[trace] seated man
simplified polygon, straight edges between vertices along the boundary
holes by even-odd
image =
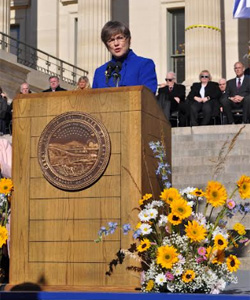
[[[236,62],[234,65],[234,70],[236,74],[236,78],[230,79],[232,80],[227,81],[227,85],[225,94],[221,97],[221,103],[223,107],[223,110],[226,116],[228,124],[234,124],[234,118],[231,110],[241,108],[243,109],[243,123],[250,123],[250,78],[244,75],[244,69],[245,71],[244,65],[240,62]]]
[[[178,111],[179,115],[179,125],[182,126],[186,126],[187,106],[185,102],[185,86],[181,84],[177,84],[176,81],[176,76],[174,72],[168,72],[165,79],[166,81],[166,85],[160,88],[159,88],[157,97],[159,104],[161,107],[167,119],[170,120],[171,113]]]

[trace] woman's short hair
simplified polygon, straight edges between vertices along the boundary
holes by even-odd
[[[102,29],[101,34],[101,38],[104,44],[107,46],[107,43],[109,39],[113,36],[119,34],[123,34],[130,42],[131,36],[131,34],[129,28],[124,24],[118,21],[110,21],[106,23]]]
[[[204,73],[207,73],[209,77],[210,82],[212,79],[211,73],[207,70],[202,70],[199,75],[199,79],[201,79],[201,75]]]
[[[85,89],[86,88],[90,88],[90,84],[89,80],[87,76],[83,76],[79,77],[77,84],[77,87],[81,81],[85,81],[86,83]]]

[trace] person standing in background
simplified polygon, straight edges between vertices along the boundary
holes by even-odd
[[[62,91],[66,91],[66,89],[60,87],[59,81],[59,77],[57,76],[50,76],[49,78],[50,88],[43,91],[44,92],[53,92]]]
[[[82,76],[78,79],[77,88],[75,89],[80,90],[88,89],[90,88],[90,84],[89,80],[87,76]]]

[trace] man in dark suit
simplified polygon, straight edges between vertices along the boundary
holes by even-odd
[[[221,94],[218,83],[211,81],[211,73],[207,70],[202,70],[199,76],[200,82],[195,82],[191,87],[190,93],[188,95],[188,101],[190,108],[190,120],[191,126],[195,126],[199,125],[198,120],[199,112],[203,112],[203,117],[200,125],[210,125],[211,117],[219,115],[219,98]]]
[[[243,123],[250,123],[250,78],[244,75],[244,71],[245,69],[244,65],[240,62],[236,62],[234,65],[234,70],[237,77],[227,81],[227,85],[225,94],[221,99],[221,103],[223,106],[223,110],[227,118],[228,124],[233,124],[234,120],[233,115],[231,109],[243,108]]]
[[[173,112],[177,111],[179,115],[179,126],[186,126],[187,109],[187,105],[185,102],[185,86],[181,84],[177,84],[176,81],[176,76],[174,72],[168,72],[165,79],[166,83],[165,85],[160,88],[159,88],[157,97],[159,105],[160,105],[167,119],[170,120],[170,117]]]
[[[62,91],[66,91],[66,89],[60,87],[59,82],[59,77],[55,76],[50,76],[49,78],[50,88],[43,91],[44,92],[53,92]]]

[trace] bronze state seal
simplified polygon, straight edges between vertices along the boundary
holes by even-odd
[[[80,112],[67,112],[56,117],[49,122],[41,134],[38,145],[38,155],[39,163],[45,178],[53,185],[64,190],[75,191],[83,189],[91,185],[98,180],[105,170],[108,164],[110,156],[110,139],[107,131],[105,127],[99,120],[88,114]]]

